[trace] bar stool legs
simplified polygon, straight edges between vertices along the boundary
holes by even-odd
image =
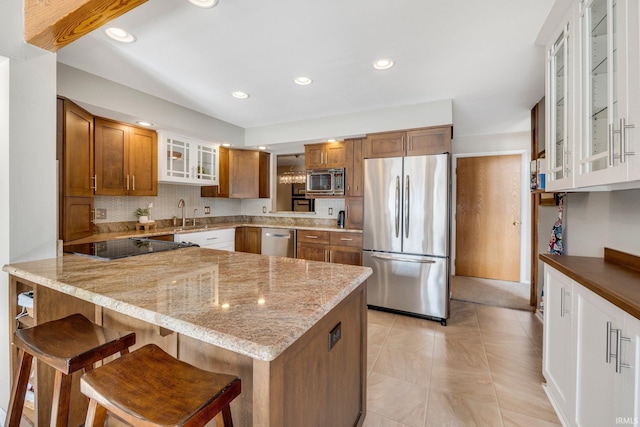
[[[91,371],[94,363],[117,353],[123,355],[128,353],[128,348],[135,344],[135,334],[130,332],[124,333],[107,329],[93,323],[80,314],[76,314],[67,317],[38,325],[30,328],[17,330],[14,335],[14,345],[19,349],[19,366],[13,384],[5,427],[19,427],[21,420],[26,392],[33,359],[35,358],[55,369],[54,389],[52,403],[51,426],[67,427],[69,415],[72,374],[78,370]]]

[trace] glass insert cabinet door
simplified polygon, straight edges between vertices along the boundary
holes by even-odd
[[[217,146],[197,145],[197,164],[194,165],[195,170],[192,172],[197,179],[207,181],[216,181],[216,170]]]
[[[583,58],[582,71],[583,98],[582,141],[579,169],[580,175],[586,175],[601,171],[607,171],[615,173],[622,173],[621,162],[625,160],[621,153],[624,149],[624,139],[630,126],[625,122],[627,113],[626,102],[626,46],[624,40],[625,23],[624,8],[626,0],[582,0],[580,16],[581,34],[581,46]],[[620,180],[611,176],[611,181]]]
[[[571,172],[569,156],[571,155],[569,142],[569,129],[568,106],[570,85],[569,76],[569,25],[566,25],[562,32],[548,52],[548,66],[550,89],[550,101],[549,105],[550,123],[550,140],[548,158],[548,172],[550,181],[558,181],[569,177]]]
[[[167,138],[166,143],[166,176],[178,178],[190,178],[189,174],[191,168],[189,156],[189,143],[175,138]]]

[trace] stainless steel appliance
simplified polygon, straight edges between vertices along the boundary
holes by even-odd
[[[344,168],[337,168],[333,169],[321,169],[307,170],[306,190],[306,194],[315,195],[344,195]]]
[[[261,245],[261,254],[294,258],[296,257],[296,229],[266,228],[262,228]]]
[[[364,163],[365,182],[363,244],[363,265],[373,268],[373,274],[368,280],[368,305],[373,308],[437,320],[445,326],[449,313],[450,179],[450,154],[374,159],[366,159]]]

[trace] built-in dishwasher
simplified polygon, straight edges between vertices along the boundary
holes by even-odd
[[[268,228],[262,228],[261,245],[261,254],[294,258],[296,257],[296,229]]]

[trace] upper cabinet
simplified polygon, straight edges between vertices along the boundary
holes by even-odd
[[[428,128],[397,132],[390,132],[371,134],[367,135],[363,148],[364,158],[378,158],[411,156],[447,153],[451,153],[452,126],[437,126]]]
[[[95,153],[96,195],[110,195],[157,196],[157,135],[155,131],[101,118],[95,118]]]
[[[640,93],[640,39],[638,28],[640,21],[638,0],[574,0],[561,26],[547,45],[547,83],[546,87],[547,105],[547,189],[552,191],[600,187],[606,189],[640,187]]]
[[[219,184],[214,186],[201,186],[201,197],[242,198],[270,198],[270,153],[261,151],[229,149],[225,147],[220,147],[219,166]]]
[[[346,147],[344,142],[325,143],[305,145],[305,169],[345,168]]]
[[[160,153],[158,165],[160,182],[175,183],[191,185],[218,185],[219,181],[218,169],[219,165],[219,145],[161,131],[158,136]]]
[[[547,57],[546,72],[547,88],[549,95],[545,98],[547,103],[545,110],[548,116],[548,130],[549,134],[545,139],[549,141],[546,150],[546,157],[548,161],[548,169],[546,175],[546,190],[551,191],[573,187],[573,150],[571,145],[574,141],[573,118],[569,112],[574,110],[573,99],[574,101],[573,56],[575,51],[573,43],[575,38],[570,32],[574,30],[575,22],[573,12],[566,17],[563,27],[557,33],[553,41],[547,45]]]

